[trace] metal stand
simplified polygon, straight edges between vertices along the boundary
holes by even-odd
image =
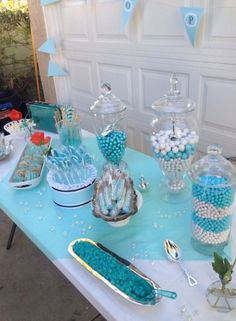
[[[12,226],[8,240],[6,248],[8,251],[11,247],[12,243],[15,232],[17,225],[13,222]]]

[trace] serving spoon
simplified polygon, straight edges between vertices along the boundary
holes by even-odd
[[[189,273],[184,265],[181,260],[181,253],[180,248],[177,244],[170,240],[165,240],[164,243],[165,252],[166,252],[168,258],[172,261],[178,263],[182,270],[186,276],[188,280],[188,284],[192,287],[198,284],[197,280],[192,276]]]

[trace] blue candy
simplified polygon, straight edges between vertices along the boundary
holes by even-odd
[[[106,160],[116,165],[119,165],[123,157],[125,151],[126,145],[126,139],[127,141],[126,133],[122,131],[118,131],[114,130],[109,133],[109,134],[105,136],[99,135],[97,137],[97,141],[99,148],[103,155]]]

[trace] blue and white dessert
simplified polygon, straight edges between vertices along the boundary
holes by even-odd
[[[77,149],[71,146],[66,147],[62,150],[52,150],[51,155],[46,158],[46,164],[49,169],[47,180],[52,190],[52,195],[54,203],[60,207],[64,208],[73,209],[81,207],[89,203],[92,198],[93,189],[97,174],[97,170],[93,164],[90,156],[86,151],[84,146],[80,145]]]
[[[195,239],[205,244],[215,245],[219,245],[227,242],[229,237],[233,211],[232,206],[234,199],[235,188],[232,186],[227,186],[227,177],[219,177],[211,175],[201,175],[199,183],[200,184],[194,183],[192,187],[193,203],[192,225],[193,233]],[[215,187],[221,184],[225,184],[225,187]]]
[[[109,222],[118,222],[127,219],[130,215],[134,215],[138,211],[137,204],[137,195],[134,189],[132,179],[128,177],[127,173],[117,169],[111,166],[109,166],[105,171],[102,177],[96,182],[94,195],[92,205],[93,203],[93,213],[96,217],[100,217]]]

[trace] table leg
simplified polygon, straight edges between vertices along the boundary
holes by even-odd
[[[8,240],[6,248],[8,251],[11,247],[12,243],[15,232],[17,225],[13,222],[12,226]]]

